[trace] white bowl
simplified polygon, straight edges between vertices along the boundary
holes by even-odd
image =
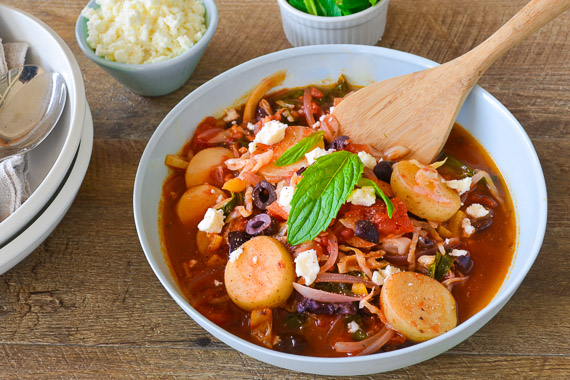
[[[16,236],[42,209],[52,197],[61,184],[71,165],[78,148],[84,124],[86,103],[84,85],[80,69],[72,52],[61,38],[45,24],[36,18],[26,13],[0,4],[0,37],[5,42],[21,41],[29,43],[30,47],[25,62],[39,65],[48,71],[58,72],[64,77],[68,92],[67,101],[58,124],[46,139],[36,148],[28,153],[30,187],[33,192],[26,202],[0,224],[0,248]]]
[[[88,106],[87,106],[80,144],[71,167],[66,175],[65,180],[51,200],[48,203],[41,213],[37,214],[26,229],[19,234],[0,249],[0,275],[9,270],[25,258],[39,246],[57,226],[68,210],[78,192],[86,173],[92,152],[93,140],[93,122],[91,113]]]
[[[381,0],[373,6],[363,11],[347,16],[332,17],[316,16],[301,11],[295,8],[285,0],[278,0],[284,31],[289,42],[294,46],[299,46],[323,44],[356,44],[375,45],[382,37],[385,29],[389,0]]]
[[[322,82],[335,82],[342,73],[353,83],[361,85],[435,66],[435,62],[409,54],[384,48],[349,45],[322,45],[284,50],[249,61],[218,76],[188,95],[168,114],[152,136],[142,156],[136,176],[134,190],[134,212],[137,231],[147,259],[159,280],[182,309],[214,336],[238,350],[259,360],[285,368],[310,373],[333,375],[358,375],[387,371],[411,365],[440,354],[469,337],[493,317],[506,303],[521,283],[534,261],[540,249],[545,229],[547,204],[545,184],[541,167],[532,144],[519,123],[497,100],[480,87],[475,87],[460,112],[458,120],[490,153],[505,179],[515,205],[518,242],[509,273],[504,283],[489,305],[472,317],[452,330],[434,339],[395,351],[360,357],[340,358],[305,357],[269,350],[240,339],[211,322],[188,304],[171,273],[165,259],[158,231],[158,206],[160,201],[162,184],[169,174],[164,162],[165,155],[178,152],[203,118],[209,115],[221,115],[223,109],[242,99],[263,78],[281,69],[287,69],[287,76],[282,87],[297,87]]]

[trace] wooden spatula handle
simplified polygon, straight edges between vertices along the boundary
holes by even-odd
[[[570,0],[532,0],[504,25],[480,45],[474,49],[462,56],[457,60],[461,60],[464,67],[469,66],[474,70],[473,72],[475,83],[479,78],[491,64],[505,52],[544,25],[569,8],[570,8]]]

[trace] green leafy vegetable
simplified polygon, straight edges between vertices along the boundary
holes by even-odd
[[[291,210],[289,215],[287,240],[289,244],[296,245],[306,241],[313,240],[320,232],[325,231],[332,219],[336,217],[341,205],[345,203],[348,196],[358,181],[363,171],[363,165],[358,155],[345,151],[339,151],[334,153],[317,158],[316,162],[308,167],[303,173],[303,177],[298,185],[291,202]]]
[[[360,187],[365,186],[372,186],[375,190],[376,194],[383,200],[386,205],[389,218],[391,218],[395,209],[395,208],[391,201],[383,192],[374,181],[371,180],[366,178],[361,178],[358,183],[359,188]]]
[[[237,206],[239,205],[243,205],[244,201],[244,198],[242,193],[232,193],[232,197],[224,204],[220,207],[219,207],[223,212],[225,217],[227,217],[232,210]]]
[[[449,155],[445,154],[442,159],[446,159],[445,164],[442,166],[454,173],[458,177],[463,178],[468,177],[472,177],[475,173],[474,169],[464,164],[454,157]]]
[[[368,336],[366,332],[364,330],[360,329],[354,333],[352,334],[352,338],[356,341],[361,341],[367,338],[368,338]]]
[[[428,270],[428,276],[429,276],[439,281],[448,273],[452,266],[454,261],[454,257],[449,255],[441,255],[441,253],[437,251],[436,256],[434,261]]]
[[[285,317],[284,322],[285,327],[290,328],[296,329],[300,329],[307,319],[307,316],[304,314],[290,314]]]
[[[283,166],[290,165],[300,160],[305,154],[313,149],[317,144],[323,140],[324,133],[323,131],[319,131],[306,137],[301,140],[296,144],[285,151],[279,158],[275,163],[274,166]]]
[[[297,9],[306,13],[317,16],[335,17],[349,15],[357,13],[375,5],[379,1],[375,0],[287,0],[291,5]]]

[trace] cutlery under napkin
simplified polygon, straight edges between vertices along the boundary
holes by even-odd
[[[28,171],[27,158],[26,154],[11,157],[0,162],[0,223],[14,212],[30,195],[30,187],[27,178]],[[9,69],[20,66],[24,64],[25,56],[28,47],[28,43],[15,43],[3,44],[0,38],[0,76],[6,73]]]

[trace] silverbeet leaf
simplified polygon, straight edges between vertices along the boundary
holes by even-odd
[[[345,203],[348,196],[358,181],[363,171],[363,165],[358,155],[345,151],[340,151],[325,156],[319,157],[314,164],[310,166],[303,172],[303,176],[296,189],[291,203],[291,209],[288,221],[288,231],[287,240],[289,244],[296,245],[313,239],[328,227],[332,219],[336,217],[341,205]]]

